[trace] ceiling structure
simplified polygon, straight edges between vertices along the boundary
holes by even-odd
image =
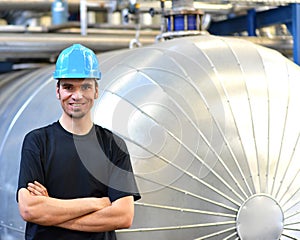
[[[180,2],[180,10],[184,10],[184,6],[191,2],[186,0],[176,1],[151,1],[147,0],[139,1],[134,0],[126,1],[101,1],[91,0],[87,1],[73,0],[67,0],[70,16],[70,21],[57,25],[51,25],[51,5],[54,1],[44,0],[1,0],[0,5],[0,17],[4,22],[0,27],[0,68],[9,69],[19,63],[40,62],[54,62],[60,50],[76,41],[91,47],[97,52],[103,52],[131,47],[145,46],[157,42],[157,36],[165,31],[163,24],[165,13],[174,10],[174,3]],[[259,44],[279,50],[286,56],[298,60],[298,46],[295,47],[293,39],[299,35],[300,30],[288,28],[298,19],[290,17],[296,11],[296,17],[300,16],[299,5],[300,1],[282,0],[284,1],[232,0],[224,1],[220,0],[212,1],[192,1],[193,8],[203,12],[202,29],[214,35],[231,35],[237,37],[242,37]],[[85,30],[79,16],[84,14],[81,9],[84,1],[86,9],[86,17]],[[262,19],[271,19],[271,22],[260,24]],[[253,26],[249,31],[251,20]],[[284,12],[279,16],[278,11]],[[289,17],[283,19],[282,15]]]

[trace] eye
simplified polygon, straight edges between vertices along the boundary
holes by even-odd
[[[63,85],[63,89],[67,90],[68,91],[72,91],[74,87],[73,86],[68,84],[69,85]]]
[[[89,84],[85,84],[81,86],[81,89],[84,90],[89,90],[93,87]]]

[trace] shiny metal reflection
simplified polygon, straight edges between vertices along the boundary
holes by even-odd
[[[263,194],[256,194],[247,199],[244,203],[240,208],[237,217],[237,228],[238,234],[241,239],[279,239],[282,233],[283,229],[283,213],[281,208],[277,202],[270,196]]]
[[[277,52],[239,39],[204,36],[178,39],[132,51],[119,52],[102,61],[103,79],[101,83],[102,94],[95,109],[94,117],[95,121],[113,130],[126,139],[131,153],[138,182],[144,198],[136,204],[136,216],[133,229],[120,231],[120,239],[140,238],[145,239],[244,239],[251,234],[243,229],[240,233],[237,228],[237,215],[242,206],[247,206],[247,202],[258,194],[271,196],[257,206],[257,210],[269,207],[269,198],[278,203],[278,212],[282,211],[284,215],[284,226],[272,229],[270,233],[263,233],[260,237],[275,239],[280,237],[299,238],[299,201],[300,165],[298,160],[299,148],[298,144],[300,115],[297,106],[300,101],[299,67]],[[271,215],[267,214],[253,225],[253,229],[258,229],[259,223],[268,221]],[[282,224],[282,220],[277,213],[276,224]]]
[[[284,222],[281,239],[299,239],[300,200],[299,189],[300,184],[299,147],[300,114],[298,108],[300,100],[299,67],[277,52],[240,39],[226,38],[204,35],[173,40],[137,49],[110,52],[99,55],[103,78],[100,82],[101,93],[94,109],[93,117],[96,122],[114,131],[126,139],[131,156],[137,179],[143,198],[137,203],[134,223],[131,229],[118,231],[118,239],[240,239],[236,220],[241,207],[247,205],[247,200],[257,195],[270,196],[283,212]],[[51,78],[53,65],[36,71],[30,70],[2,76],[0,84],[1,119],[0,138],[0,197],[1,201],[0,222],[0,239],[19,239],[24,231],[24,223],[19,217],[15,200],[15,193],[21,141],[28,130],[58,119],[60,112],[59,104],[55,97],[55,83]]]

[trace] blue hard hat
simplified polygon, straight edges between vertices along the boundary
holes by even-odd
[[[53,79],[70,78],[90,78],[101,79],[101,73],[100,71],[97,57],[94,52],[90,49],[80,44],[73,44],[73,45],[63,50],[60,54],[57,60],[56,64],[56,68],[53,74]]]

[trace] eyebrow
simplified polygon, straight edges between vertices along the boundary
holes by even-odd
[[[89,83],[84,83],[80,86],[93,86],[93,84]]]
[[[74,84],[70,83],[64,83],[60,85],[63,87],[67,87],[74,86]],[[81,86],[93,86],[93,84],[91,83],[85,83],[81,84]]]
[[[73,84],[71,83],[64,83],[60,85],[64,86],[73,86]]]

